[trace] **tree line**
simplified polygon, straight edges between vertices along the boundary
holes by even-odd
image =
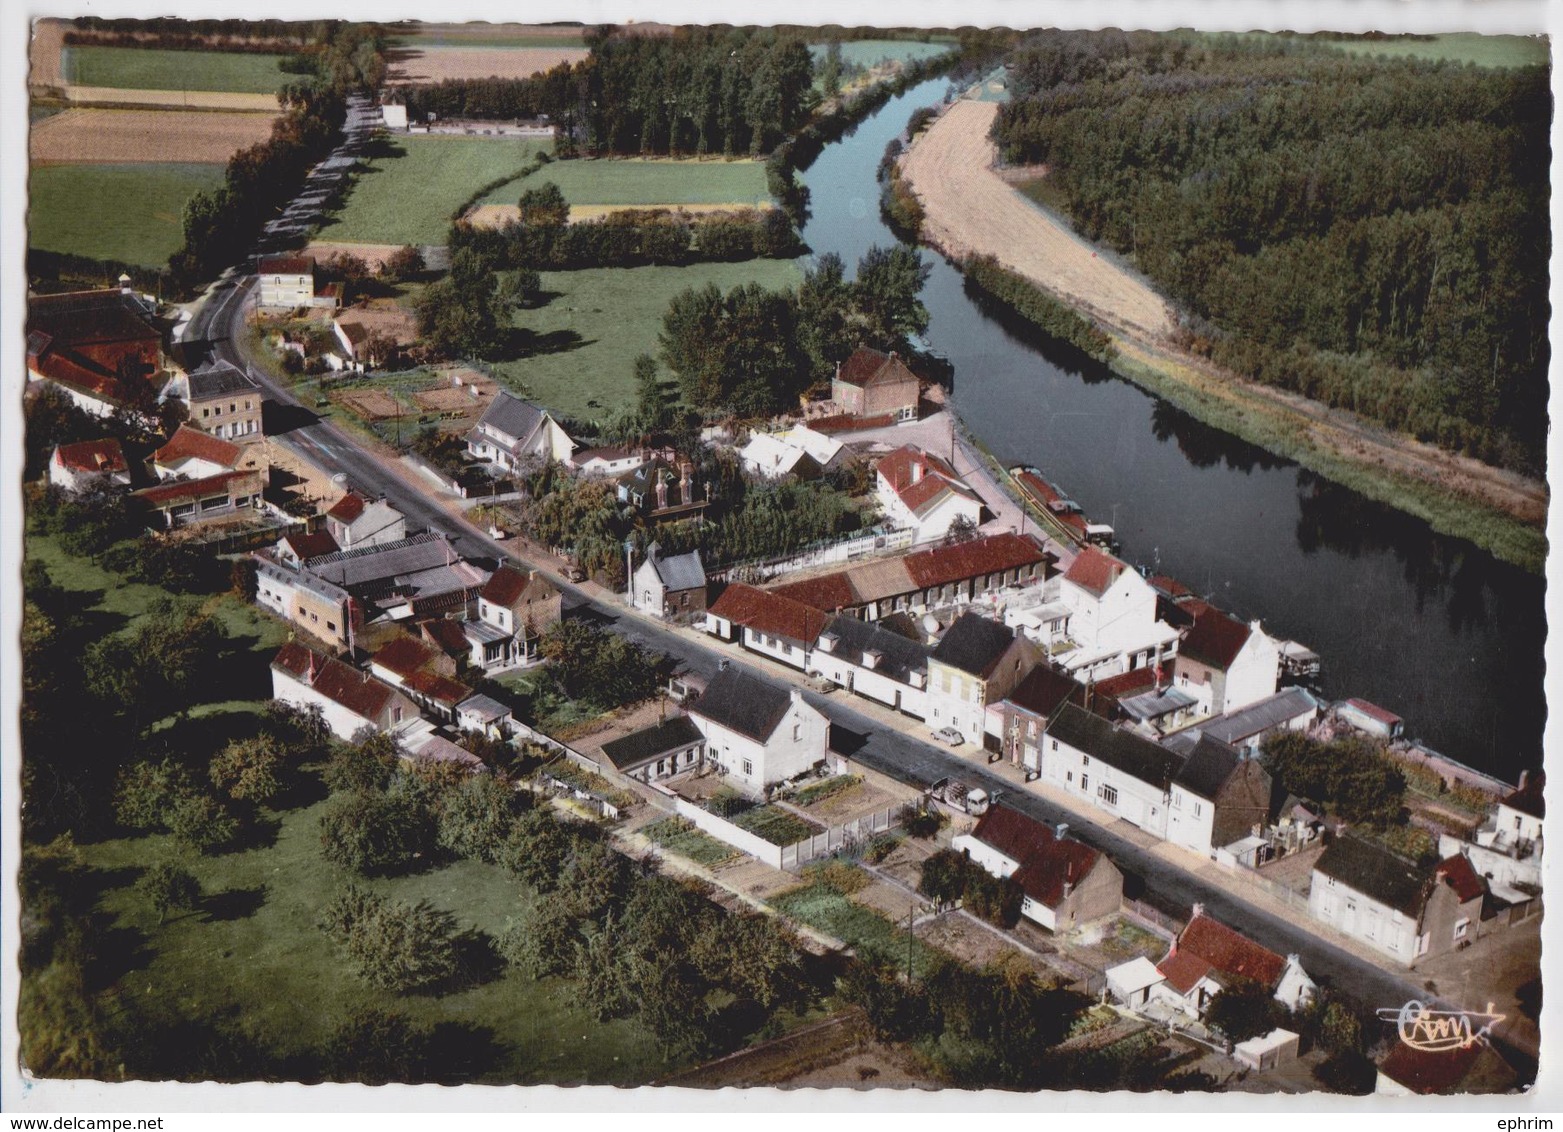
[[[1407,430],[1418,437],[1504,465],[1533,470],[1542,466],[1547,400],[1549,89],[1544,68],[1488,69],[1414,60],[1387,61],[1352,57],[1294,42],[1113,32],[1042,32],[1011,57],[1014,99],[1002,108],[993,130],[1006,161],[1047,164],[1049,182],[1078,230],[1128,256],[1189,313],[1184,342],[1233,370]]]

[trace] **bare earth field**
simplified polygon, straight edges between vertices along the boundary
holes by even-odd
[[[1223,403],[1242,415],[1257,411],[1282,423],[1291,434],[1350,463],[1429,483],[1538,526],[1545,521],[1548,495],[1545,484],[1366,424],[1351,414],[1290,393],[1250,383],[1170,344],[1166,333],[1173,328],[1166,302],[1130,272],[1097,255],[1062,223],[1028,201],[993,168],[997,151],[987,135],[999,105],[962,100],[950,107],[901,157],[901,169],[925,209],[924,241],[953,258],[985,253],[1074,305],[1112,334],[1120,354],[1199,396]]]
[[[337,254],[350,254],[364,260],[370,271],[377,271],[385,259],[400,249],[400,245],[333,242],[325,241],[311,241],[304,250],[304,254],[314,257],[319,264]]]
[[[33,164],[70,163],[123,163],[154,162],[225,163],[235,151],[265,140],[270,134],[272,119],[266,115],[242,113],[85,109],[78,108],[47,118],[31,127],[30,158]]]
[[[575,47],[528,47],[504,48],[436,46],[395,50],[389,54],[390,67],[388,81],[394,83],[435,83],[446,79],[523,78],[548,70],[562,62],[575,63],[587,57],[587,49]]]
[[[364,419],[374,421],[396,418],[401,412],[400,406],[394,397],[380,389],[359,389],[333,394],[333,398]]]
[[[29,49],[30,66],[29,86],[33,88],[50,87],[57,88],[65,86],[61,63],[61,55],[64,44],[64,21],[57,19],[42,19],[35,23]]]
[[[763,202],[758,206],[752,202],[727,202],[700,204],[647,204],[630,206],[620,205],[570,205],[569,222],[574,223],[597,219],[615,212],[638,211],[680,211],[692,214],[703,214],[772,208],[771,203]],[[519,205],[479,205],[466,214],[466,219],[476,227],[491,228],[500,227],[519,219]]]
[[[154,90],[70,85],[64,89],[65,98],[74,103],[121,106],[126,105],[199,109],[278,113],[277,97],[268,94],[210,91]]]

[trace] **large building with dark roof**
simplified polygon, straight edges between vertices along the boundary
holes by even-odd
[[[857,694],[920,719],[926,718],[925,695],[930,647],[893,631],[877,623],[864,622],[841,613],[829,617],[809,658],[809,671]]]
[[[1047,782],[1115,817],[1120,817],[1158,837],[1166,838],[1173,779],[1183,765],[1182,758],[1132,731],[1112,723],[1072,703],[1064,703],[1047,727],[1042,755],[1042,776]]]
[[[745,648],[800,670],[806,669],[810,653],[826,622],[826,615],[818,609],[777,593],[737,582],[729,583],[705,614],[706,631],[724,640],[739,640]]]
[[[1207,856],[1246,837],[1258,835],[1268,823],[1272,798],[1272,779],[1259,760],[1209,735],[1201,735],[1173,778],[1167,835],[1170,841]]]
[[[249,443],[263,438],[262,412],[263,394],[260,384],[246,372],[223,360],[213,360],[186,373],[178,374],[165,385],[162,397],[176,397],[184,402],[190,424],[211,435],[241,443]]]
[[[983,743],[985,736],[991,735],[996,749],[1001,729],[1001,717],[997,712],[990,722],[988,706],[999,704],[1041,660],[1041,649],[1023,635],[995,621],[968,611],[960,615],[948,628],[929,656],[926,721],[936,730],[951,727],[962,733],[967,741]]]
[[[1245,623],[1197,599],[1182,604],[1195,617],[1192,627],[1185,630],[1174,665],[1175,687],[1196,697],[1202,714],[1221,715],[1251,705],[1275,694],[1279,679],[1280,655],[1278,643],[1264,632],[1258,621]]]

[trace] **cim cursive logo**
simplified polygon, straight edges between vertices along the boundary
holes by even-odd
[[[1398,1008],[1381,1008],[1376,1012],[1380,1019],[1396,1022],[1401,1042],[1414,1049],[1427,1052],[1437,1052],[1467,1048],[1479,1041],[1485,1042],[1488,1034],[1506,1015],[1493,1013],[1494,1004],[1489,1001],[1486,1012],[1434,1010],[1415,999]]]

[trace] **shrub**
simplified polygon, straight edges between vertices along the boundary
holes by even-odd
[[[460,963],[454,917],[426,903],[392,902],[350,884],[325,910],[321,927],[333,940],[343,946],[358,967],[360,975],[375,986],[401,992],[432,987],[455,976]]]

